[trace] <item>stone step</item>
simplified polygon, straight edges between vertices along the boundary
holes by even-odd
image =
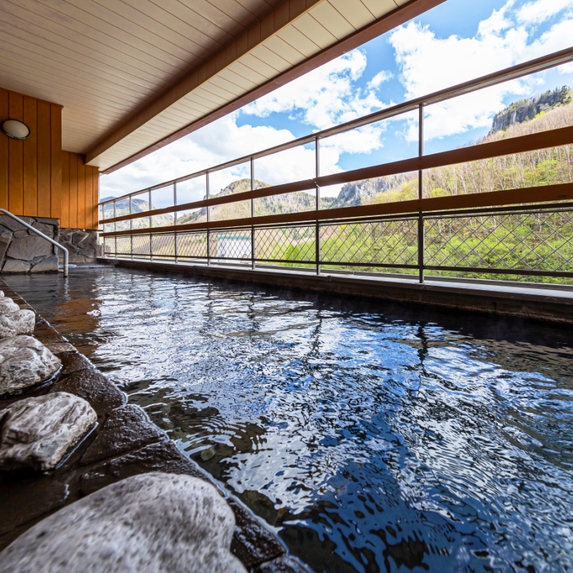
[[[97,416],[94,410],[86,400],[65,392],[57,392],[47,395],[22,399],[0,411],[0,471],[16,471],[26,469],[45,472],[55,469],[65,458],[86,436],[96,426]]]
[[[53,377],[58,371],[61,365],[61,361],[41,343],[33,337],[25,335],[19,335],[0,340],[0,397],[17,394],[27,389],[40,385]]]
[[[11,337],[22,334],[33,334],[35,323],[35,312],[29,309],[22,309],[10,298],[4,297],[4,293],[0,290],[0,339]]]

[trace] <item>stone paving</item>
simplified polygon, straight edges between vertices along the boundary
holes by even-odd
[[[70,407],[81,407],[85,402],[93,413],[93,419],[88,414],[80,437],[72,438],[73,451],[62,452],[56,465],[53,455],[50,463],[23,464],[0,472],[0,551],[37,523],[61,509],[105,487],[130,477],[155,472],[190,476],[214,484],[234,513],[235,525],[230,550],[250,572],[303,572],[308,570],[287,553],[283,544],[270,529],[235,498],[229,495],[205,472],[181,452],[165,433],[152,423],[142,408],[127,403],[127,397],[41,317],[36,316],[33,335],[61,364],[61,368],[48,384],[33,387],[24,393],[0,398],[0,420],[30,397],[43,398],[30,402],[28,408],[44,407],[58,397]],[[6,296],[12,298],[21,309],[33,310],[19,296],[4,285],[0,285]],[[5,426],[0,422],[0,442],[5,436]],[[63,411],[56,411],[56,418]]]

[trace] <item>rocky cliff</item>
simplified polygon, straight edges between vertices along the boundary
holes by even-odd
[[[549,90],[537,97],[518,101],[513,103],[495,115],[494,117],[490,134],[506,130],[512,125],[525,122],[533,119],[539,114],[550,110],[558,106],[569,104],[572,100],[572,94],[571,89],[567,86],[553,90]]]

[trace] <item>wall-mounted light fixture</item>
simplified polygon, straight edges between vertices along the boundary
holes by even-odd
[[[24,140],[29,137],[30,133],[30,129],[26,124],[21,121],[14,119],[6,119],[0,124],[0,128],[3,133],[9,137],[15,139],[20,140]]]

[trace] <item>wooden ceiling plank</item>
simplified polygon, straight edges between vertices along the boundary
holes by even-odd
[[[12,62],[8,60],[4,60],[0,65],[0,69],[6,70],[10,70],[11,74],[19,73],[22,78],[29,78],[29,84],[41,77],[47,88],[53,87],[54,93],[62,94],[57,96],[61,102],[66,99],[66,94],[73,95],[85,103],[102,101],[103,106],[107,109],[112,109],[114,103],[121,102],[121,98],[114,100],[113,96],[107,94],[99,98],[94,98],[89,89],[83,90],[77,87],[77,84],[72,81],[67,79],[66,76],[56,77],[54,73],[40,67],[30,66],[26,64],[22,60],[19,62]],[[49,101],[54,101],[54,97],[50,95],[40,98]],[[125,106],[116,108],[124,111]]]
[[[75,78],[81,78],[87,82],[82,84],[83,88],[102,92],[108,95],[112,92],[117,92],[124,103],[129,102],[135,103],[141,98],[133,93],[136,88],[139,94],[149,95],[154,92],[149,88],[131,85],[127,85],[127,81],[117,82],[107,78],[99,70],[93,69],[91,73],[75,62],[63,62],[48,50],[42,50],[36,46],[28,45],[22,40],[14,38],[9,43],[4,35],[0,29],[0,42],[3,46],[4,61],[11,60],[16,63],[27,60],[30,66],[36,65],[40,70],[55,70],[65,77],[69,77],[71,69]]]
[[[221,2],[213,3],[206,0],[193,0],[194,12],[199,13],[220,29],[225,30],[232,36],[236,35],[235,26],[244,31],[248,26],[253,18],[252,14],[241,7],[237,4],[237,9],[228,11],[224,10]],[[184,22],[188,20],[190,16],[190,8],[188,3],[180,0],[168,0],[166,3],[159,0],[152,0],[152,2],[158,5],[171,14]],[[137,0],[128,0],[134,2]]]
[[[309,57],[315,54],[321,50],[321,46],[304,34],[293,25],[282,29],[277,35],[281,39],[292,47],[296,47],[304,56]]]
[[[367,7],[374,16],[374,17],[379,18],[391,11],[396,9],[397,7],[396,3],[392,0],[362,0],[363,4]]]
[[[72,40],[66,35],[64,30],[55,23],[34,14],[28,13],[31,21],[26,21],[4,9],[2,19],[6,26],[19,28],[25,31],[32,23],[34,27],[34,34],[39,38],[51,44],[66,46],[71,50],[88,57],[98,55],[102,64],[116,66],[118,70],[124,69],[126,73],[132,73],[134,69],[141,76],[145,75],[155,84],[166,80],[165,71],[146,65],[140,60],[119,53],[110,47],[101,42],[95,41],[87,37],[83,38],[81,42]]]
[[[278,52],[270,47],[266,41],[265,43],[252,50],[251,55],[261,61],[265,62],[275,70],[274,74],[289,68],[293,64],[289,61],[292,57],[292,53],[288,58],[285,53]],[[274,44],[277,46],[280,44]]]
[[[142,41],[137,47],[131,44],[121,37],[126,38],[128,34],[119,29],[105,28],[97,18],[86,18],[91,23],[89,24],[82,21],[80,11],[70,4],[65,7],[71,13],[65,15],[47,6],[40,0],[18,0],[19,8],[28,10],[44,21],[46,25],[51,24],[61,31],[65,29],[67,35],[77,39],[83,43],[86,39],[90,39],[99,45],[115,51],[118,57],[123,54],[164,72],[169,68],[168,73],[175,73],[177,69],[177,64],[165,54],[165,57],[159,57],[151,53],[151,48]],[[5,4],[10,4],[11,0],[4,0]]]
[[[0,34],[1,41],[4,46],[13,45],[37,55],[44,55],[57,62],[74,70],[74,74],[79,72],[99,78],[104,82],[108,82],[127,93],[135,91],[152,93],[152,89],[147,82],[140,80],[138,76],[128,75],[119,68],[108,66],[104,69],[99,66],[102,62],[82,56],[78,53],[53,42],[49,42],[49,46],[35,35],[12,26],[5,34]]]
[[[227,68],[218,73],[218,76],[236,85],[242,89],[248,91],[254,88],[257,84],[247,79],[243,76],[239,75],[230,69]]]
[[[178,124],[182,121],[189,120],[189,117],[194,117],[204,112],[201,110],[193,110],[189,109],[186,111],[182,109],[173,109],[169,108],[171,109],[166,110],[157,116],[156,117],[166,122],[166,126],[168,124],[172,126],[174,123]]]
[[[266,39],[259,49],[268,49],[277,56],[278,56],[283,63],[281,67],[277,67],[278,71],[283,71],[289,67],[297,64],[305,58],[304,54],[299,50],[291,45],[277,35],[273,36],[273,37]],[[258,57],[254,50],[250,53]]]
[[[215,108],[223,102],[228,101],[223,97],[208,91],[205,89],[204,84],[194,91],[194,95],[199,98],[202,98],[205,102],[209,102],[212,107]]]
[[[276,4],[271,3],[264,0],[261,2],[256,1],[241,0],[237,0],[237,4],[241,5],[243,9],[247,10],[257,19],[263,18],[267,12],[273,8]]]
[[[176,108],[179,112],[188,113],[193,113],[199,111],[204,114],[209,108],[205,106],[200,102],[196,102],[193,98],[193,94],[189,93],[183,98],[177,102],[172,107]]]
[[[161,117],[165,117],[170,119],[170,121],[176,121],[180,123],[183,121],[188,121],[190,116],[192,115],[194,116],[199,115],[204,111],[199,109],[192,110],[189,108],[184,109],[184,108],[172,106],[159,114]]]
[[[93,121],[99,119],[99,116],[95,116],[91,118],[87,118],[83,117],[79,112],[75,114],[66,114],[62,116],[69,120],[73,121],[73,125],[75,129],[82,127],[88,128],[93,125]]]
[[[329,3],[356,29],[362,28],[372,21],[372,13],[358,0],[329,0]]]
[[[201,85],[201,93],[207,97],[210,93],[213,98],[220,98],[227,102],[231,98],[235,98],[242,94],[236,94],[220,87],[219,87],[210,80]]]
[[[242,61],[237,61],[228,68],[228,69],[241,76],[257,84],[257,85],[267,80],[266,79],[265,76],[255,70],[251,68],[246,66]]]
[[[327,1],[318,4],[311,9],[310,13],[317,21],[321,23],[339,40],[345,37],[354,31],[356,29]]]
[[[122,0],[117,4],[123,4],[149,18],[151,22],[156,22],[167,31],[171,31],[171,35],[183,40],[183,45],[195,36],[198,31],[203,39],[207,38],[214,43],[212,47],[208,47],[207,51],[211,53],[232,39],[232,35],[222,27],[215,24],[209,19],[204,17],[204,13],[191,9],[188,5],[178,2],[168,1],[160,3],[148,2],[142,3],[141,0]],[[210,5],[216,12],[220,12],[212,5],[204,1],[202,4]],[[193,0],[193,4],[197,4],[197,0]]]
[[[124,21],[131,31],[138,29],[138,38],[143,34],[148,34],[147,41],[155,45],[160,45],[164,51],[172,51],[186,62],[191,58],[197,55],[196,51],[202,52],[201,47],[193,38],[194,28],[188,24],[184,34],[166,24],[165,20],[172,16],[167,12],[159,13],[157,17],[152,17],[152,10],[156,5],[149,3],[135,3],[130,0],[119,0],[112,3],[91,0],[90,14],[95,11],[101,12],[101,19],[108,22],[110,18],[118,24]],[[146,13],[137,7],[146,6]],[[196,46],[195,51],[190,51],[190,46]],[[80,6],[87,4],[83,2]],[[185,23],[175,19],[180,23]]]
[[[296,21],[292,26],[312,41],[317,43],[323,50],[337,41],[337,38],[309,13],[303,16]]]
[[[219,75],[216,75],[209,79],[210,80],[206,83],[214,86],[218,89],[221,89],[231,94],[235,97],[242,95],[245,91],[244,89],[232,82]]]
[[[217,9],[224,14],[237,22],[242,22],[251,19],[254,21],[255,17],[254,14],[240,3],[235,0],[217,0],[214,3]],[[185,3],[185,0],[177,0],[181,3]]]
[[[279,73],[284,70],[274,68],[274,67],[267,63],[254,56],[254,55],[250,53],[244,55],[240,60],[243,65],[253,70],[253,71],[257,70],[266,80],[273,77]]]
[[[87,2],[83,0],[66,0],[66,13],[76,20],[79,25],[85,26],[104,41],[111,41],[118,45],[125,52],[130,54],[132,49],[141,54],[144,61],[155,61],[157,65],[168,65],[178,69],[186,64],[189,52],[194,43],[197,51],[196,56],[203,56],[203,51],[199,42],[189,42],[188,50],[180,55],[172,42],[168,42],[152,30],[142,27],[141,23],[132,21],[93,1]],[[35,4],[41,3],[52,2],[52,0],[33,0]]]

